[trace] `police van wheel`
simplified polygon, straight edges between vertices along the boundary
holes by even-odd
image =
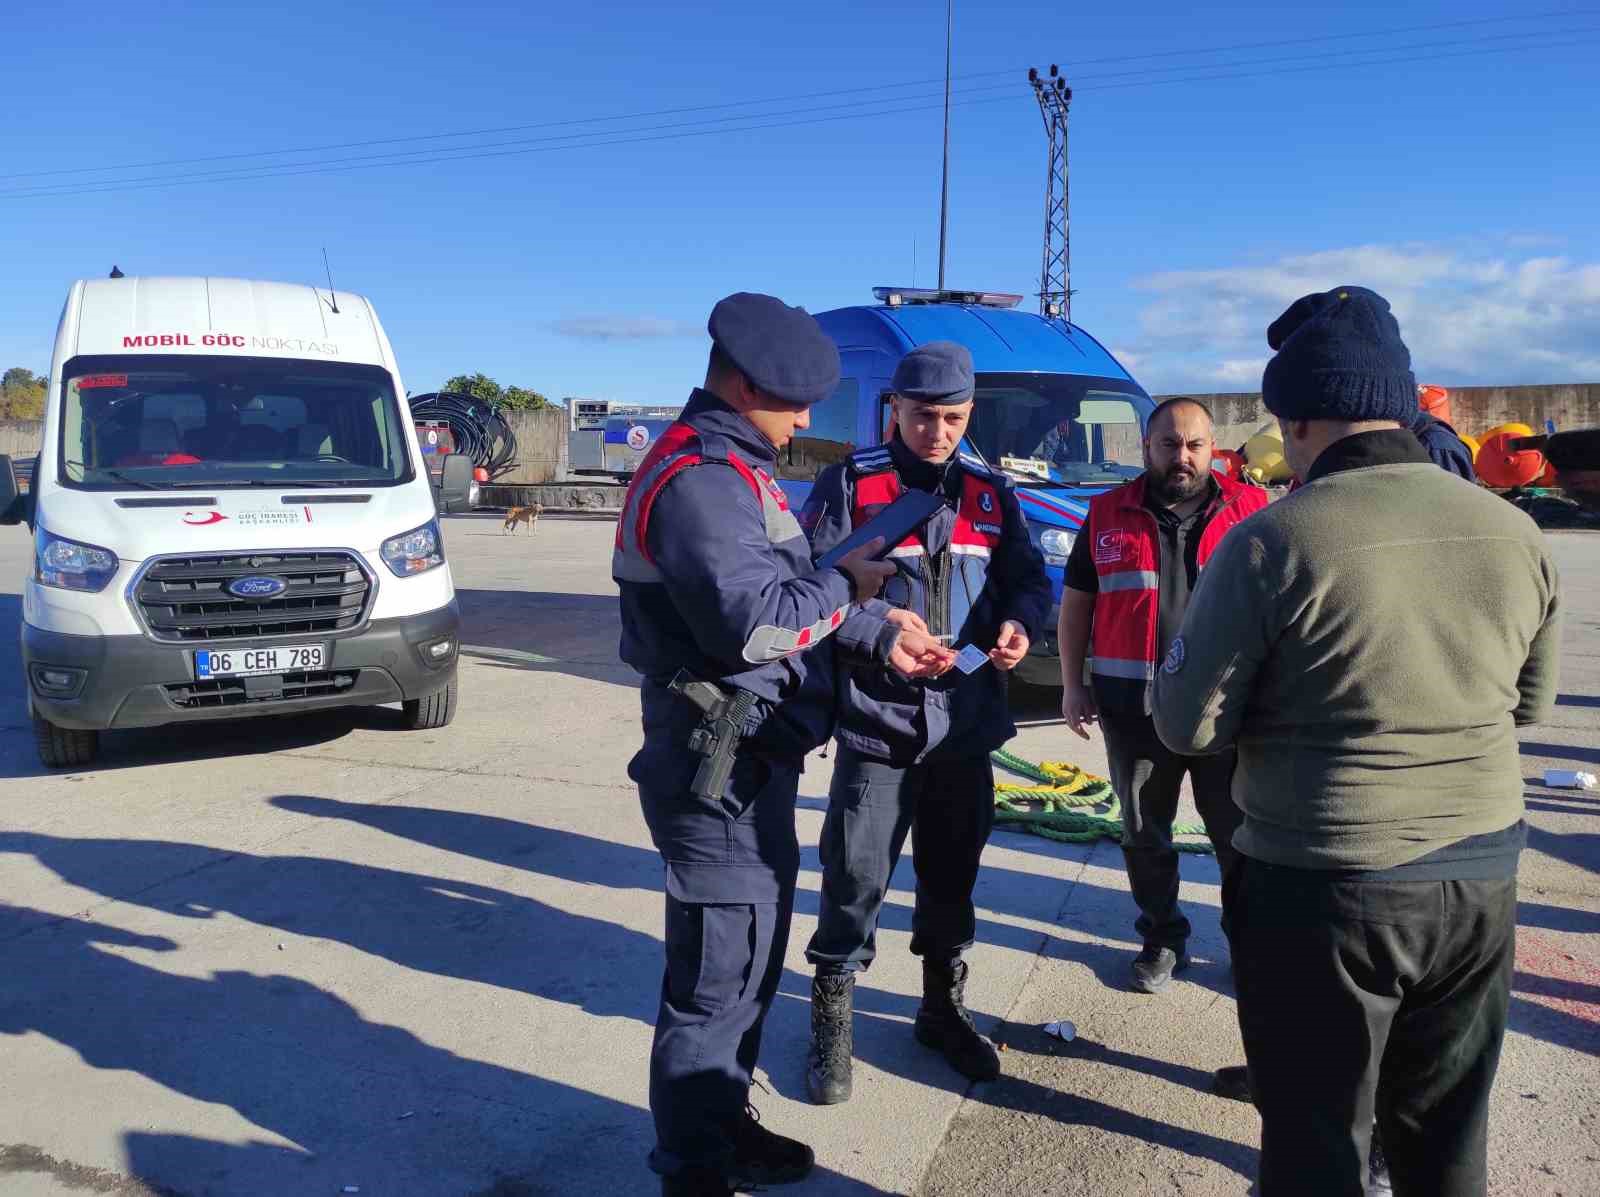
[[[420,699],[404,701],[402,705],[406,726],[412,730],[441,728],[452,722],[457,703],[457,684],[453,679],[444,689]]]
[[[63,728],[50,722],[35,714],[32,719],[37,754],[44,765],[51,768],[72,768],[90,764],[98,753],[98,731]]]

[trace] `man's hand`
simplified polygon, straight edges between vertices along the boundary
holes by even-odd
[[[902,608],[891,608],[889,612],[885,618],[890,622],[904,629],[909,629],[926,634],[930,631],[922,618],[913,611]]]
[[[878,537],[860,546],[838,561],[838,567],[848,574],[853,583],[853,600],[861,603],[878,595],[884,582],[897,571],[893,563],[870,560],[872,555],[880,551],[884,544],[883,538]]]
[[[924,627],[920,630],[895,620],[901,627],[897,640],[890,651],[888,660],[891,667],[908,678],[927,678],[939,676],[953,666],[957,656],[955,652],[930,636]],[[920,625],[920,619],[912,615]]]
[[[1063,687],[1062,714],[1069,727],[1084,740],[1091,739],[1087,727],[1098,722],[1098,709],[1091,690],[1080,682],[1073,682]]]
[[[1006,621],[1000,628],[995,647],[987,654],[997,669],[1007,671],[1013,669],[1026,655],[1030,643],[1028,637],[1019,625],[1011,621]]]

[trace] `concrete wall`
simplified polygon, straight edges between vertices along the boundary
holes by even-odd
[[[1542,432],[1545,419],[1554,420],[1559,430],[1600,427],[1600,383],[1586,384],[1450,388],[1451,421],[1459,433],[1476,436],[1504,422],[1522,422]],[[1223,448],[1238,448],[1262,425],[1273,418],[1262,405],[1259,393],[1194,394],[1211,407],[1216,420],[1217,443]]]
[[[517,467],[496,481],[508,484],[540,484],[560,480],[565,468],[568,425],[568,415],[564,408],[552,407],[531,411],[510,412],[509,420],[518,442]]]
[[[5,454],[15,457],[30,457],[39,452],[42,435],[42,422],[36,421],[0,420],[0,454]]]

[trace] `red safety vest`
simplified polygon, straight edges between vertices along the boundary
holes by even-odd
[[[1093,621],[1091,673],[1104,677],[1152,684],[1157,666],[1160,551],[1159,531],[1155,515],[1144,506],[1147,479],[1141,477],[1092,499],[1083,534],[1091,536],[1091,548],[1098,581]],[[1214,474],[1220,489],[1197,547],[1197,564],[1203,568],[1229,529],[1268,505],[1267,492]]]
[[[958,506],[949,549],[952,554],[989,558],[1002,540],[1002,510],[999,490],[994,484],[974,475],[970,470],[963,470],[961,499]],[[890,463],[878,470],[858,473],[854,481],[851,518],[853,527],[860,527],[901,495],[904,486]],[[926,555],[927,551],[918,533],[912,532],[888,554],[892,558],[908,558]]]

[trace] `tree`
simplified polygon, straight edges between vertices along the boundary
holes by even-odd
[[[479,399],[492,404],[499,402],[504,397],[504,391],[496,381],[480,372],[470,375],[465,374],[452,377],[445,384],[443,389],[449,392],[469,394]]]
[[[36,376],[30,370],[20,367],[13,367],[5,371],[0,377],[0,417],[19,420],[37,420],[43,418],[48,380],[46,376]]]
[[[548,399],[537,391],[515,385],[503,388],[498,382],[482,373],[455,375],[444,384],[444,391],[467,394],[495,406],[513,410],[532,410],[550,406]]]
[[[543,395],[533,390],[511,385],[503,392],[502,405],[506,408],[514,410],[536,410],[550,406],[548,399]]]

